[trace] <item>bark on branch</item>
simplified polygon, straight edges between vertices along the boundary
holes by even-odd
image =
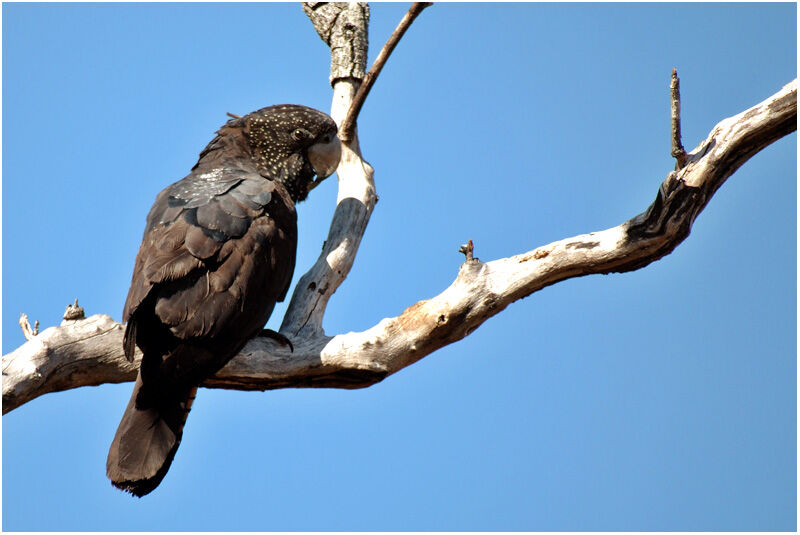
[[[616,227],[561,240],[519,255],[486,263],[474,259],[464,262],[454,282],[439,295],[412,305],[397,317],[385,319],[366,331],[327,337],[319,328],[296,340],[294,354],[269,339],[252,339],[238,356],[203,386],[248,390],[262,390],[289,387],[324,387],[357,388],[369,386],[440,348],[467,336],[485,321],[515,301],[549,285],[573,277],[596,273],[622,272],[639,269],[669,253],[688,236],[692,223],[726,179],[753,155],[780,138],[796,130],[797,110],[797,80],[761,103],[720,123],[686,158],[686,166],[668,174],[649,209]],[[82,386],[134,380],[137,366],[126,361],[122,352],[122,326],[103,314],[81,320],[65,321],[60,327],[51,327],[3,358],[3,409],[4,413],[42,394]],[[335,264],[343,252],[333,247],[327,255]],[[371,173],[363,175],[363,185],[371,183]],[[358,170],[358,159],[346,164]]]
[[[364,78],[365,72],[368,48],[368,39],[369,7],[367,3],[325,2],[304,2],[302,6],[304,11],[311,21],[320,37],[331,49],[331,64],[330,81],[333,87],[339,79],[353,78],[360,81]]]
[[[672,69],[670,89],[671,113],[671,139],[672,141],[671,154],[676,160],[676,169],[680,169],[685,165],[686,157],[686,153],[681,141],[680,96],[680,84],[676,69]]]

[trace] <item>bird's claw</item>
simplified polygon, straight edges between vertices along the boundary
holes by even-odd
[[[289,339],[284,335],[276,331],[269,329],[263,329],[259,336],[272,339],[284,345],[288,345],[292,354],[294,350],[293,345]]]

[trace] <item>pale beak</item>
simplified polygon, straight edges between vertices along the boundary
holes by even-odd
[[[323,179],[331,175],[337,169],[341,155],[341,144],[338,138],[334,135],[332,140],[327,143],[317,143],[308,148],[308,157],[317,177],[316,183]]]

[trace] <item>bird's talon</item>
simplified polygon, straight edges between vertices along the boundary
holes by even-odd
[[[269,338],[274,340],[284,345],[288,345],[292,354],[294,350],[293,345],[289,339],[284,335],[276,331],[269,329],[263,329],[259,336]]]

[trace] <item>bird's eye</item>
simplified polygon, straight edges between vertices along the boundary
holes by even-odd
[[[292,138],[297,141],[302,141],[306,139],[310,136],[309,132],[301,128],[297,128],[299,129],[295,129],[292,133]]]

